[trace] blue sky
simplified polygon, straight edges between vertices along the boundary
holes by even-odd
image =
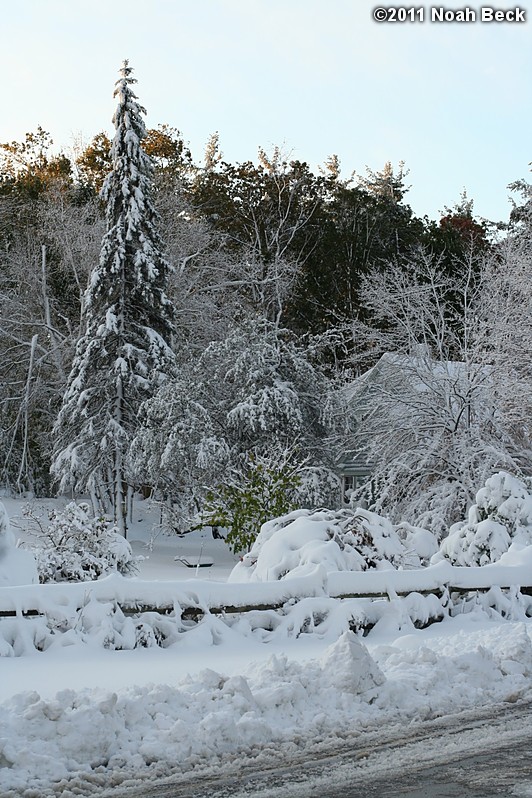
[[[532,4],[525,24],[375,23],[372,18],[373,0],[83,0],[18,0],[3,6],[0,66],[3,79],[3,110],[0,120],[0,141],[19,139],[39,125],[51,133],[58,147],[70,147],[75,138],[88,142],[101,129],[112,133],[113,87],[121,61],[129,57],[138,81],[137,94],[148,112],[147,125],[166,123],[179,128],[199,161],[210,133],[218,130],[223,153],[229,161],[255,159],[259,145],[268,150],[277,144],[316,169],[332,152],[339,155],[344,176],[404,160],[410,171],[408,200],[417,214],[437,218],[440,210],[457,202],[465,187],[478,215],[495,220],[508,218],[508,182],[529,176],[532,154]]]

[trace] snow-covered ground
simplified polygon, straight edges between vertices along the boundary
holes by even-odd
[[[469,612],[420,630],[415,628],[400,599],[390,602],[377,625],[363,639],[347,630],[345,604],[326,623],[304,627],[302,616],[311,617],[324,598],[308,598],[298,603],[272,631],[243,617],[229,622],[210,615],[167,648],[154,647],[112,652],[91,641],[55,646],[20,657],[0,657],[0,793],[3,798],[94,794],[113,787],[138,786],[157,777],[189,772],[233,773],[244,756],[246,760],[298,754],[321,742],[332,747],[350,735],[363,736],[392,725],[423,721],[454,712],[532,698],[532,647],[529,622],[516,604],[513,620],[503,620],[495,612],[469,605]],[[139,579],[225,581],[237,561],[222,541],[214,540],[208,531],[180,538],[151,534],[157,517],[141,504],[129,534],[136,554],[142,554]],[[16,536],[27,538],[19,502],[5,500]],[[199,557],[213,559],[213,567],[190,569],[173,559]],[[231,584],[236,594],[249,585]]]

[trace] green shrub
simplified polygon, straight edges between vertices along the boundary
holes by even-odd
[[[216,492],[212,491],[207,494],[202,520],[204,525],[216,526],[228,529],[226,541],[233,552],[248,552],[258,534],[263,523],[294,510],[298,505],[297,490],[301,482],[295,466],[286,463],[276,466],[254,455],[248,455],[244,469],[233,477],[230,483],[219,486]]]

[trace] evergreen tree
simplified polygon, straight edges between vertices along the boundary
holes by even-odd
[[[153,166],[140,144],[146,132],[142,117],[145,113],[132,89],[131,68],[125,60],[114,92],[119,104],[113,119],[116,130],[111,150],[112,170],[105,181],[101,195],[106,205],[106,232],[102,241],[99,262],[91,273],[84,306],[84,333],[78,343],[62,406],[55,427],[55,449],[52,470],[59,481],[60,490],[89,491],[99,510],[112,511],[119,530],[126,536],[126,499],[129,486],[124,457],[136,427],[139,404],[151,396],[173,369],[174,357],[170,345],[173,335],[173,308],[165,293],[169,266],[162,253],[162,244],[156,228],[157,217],[151,197]]]
[[[353,186],[350,181],[329,179],[326,187],[328,196],[319,211],[319,234],[316,238],[314,247],[300,269],[295,287],[287,304],[287,325],[298,332],[318,334],[336,330],[344,339],[344,345],[349,346],[349,335],[342,333],[354,319],[365,313],[360,300],[360,287],[363,276],[376,267],[384,268],[389,261],[415,250],[423,234],[423,222],[414,216],[410,207],[402,201],[400,188],[396,181],[390,184],[388,193],[383,179],[372,191],[366,186]],[[342,357],[343,346],[338,345],[337,356]]]

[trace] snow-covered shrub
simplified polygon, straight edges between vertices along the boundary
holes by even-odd
[[[415,540],[414,535],[405,543],[389,520],[372,512],[359,508],[355,510],[345,508],[337,511],[327,510],[312,511],[300,509],[264,524],[251,550],[235,567],[230,576],[230,581],[237,582],[277,580],[289,576],[303,575],[320,566],[328,572],[339,571],[356,571],[404,567],[418,567],[422,560],[413,547]],[[428,541],[424,538],[424,550]]]
[[[470,508],[468,522],[461,522],[452,526],[448,537],[443,540],[439,551],[432,558],[433,563],[448,559],[453,565],[470,566],[479,566],[498,561],[509,548],[511,544],[532,545],[532,482],[530,478],[520,479],[502,470],[486,480],[485,485],[476,493],[476,503]]]
[[[71,502],[61,511],[54,509],[49,512],[49,523],[46,528],[42,528],[38,543],[30,547],[36,559],[40,582],[88,581],[100,578],[114,571],[124,574],[133,573],[136,569],[136,562],[129,544],[104,517],[92,517],[88,504]]]
[[[402,522],[394,527],[396,531],[407,550],[412,552],[419,558],[421,566],[428,565],[431,558],[438,550],[439,546],[438,538],[436,534],[422,527],[413,526],[407,522]]]
[[[0,586],[11,586],[36,583],[38,579],[35,559],[31,553],[17,547],[14,534],[11,529],[9,519],[4,505],[0,501]]]

